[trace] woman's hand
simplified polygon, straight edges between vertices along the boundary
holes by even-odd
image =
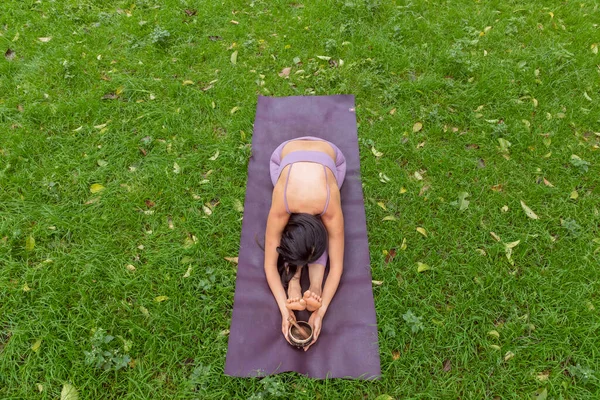
[[[320,308],[312,313],[309,319],[308,324],[312,327],[313,333],[313,338],[312,342],[308,346],[304,348],[304,351],[307,351],[317,340],[320,334],[321,329],[322,325],[322,321],[324,314]]]
[[[290,317],[295,321],[297,320],[293,311],[288,309],[284,309],[286,310],[282,312],[282,332],[285,338],[288,343],[292,344],[289,339],[290,322],[288,320],[289,316]]]

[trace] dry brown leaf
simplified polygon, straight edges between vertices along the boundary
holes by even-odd
[[[393,249],[390,249],[386,256],[385,261],[386,264],[393,260],[397,253],[397,252],[395,248],[391,248]]]
[[[491,190],[498,192],[502,192],[504,190],[503,185],[504,184],[496,184],[491,187]]]
[[[550,187],[554,187],[555,186],[551,183],[545,178],[543,178],[543,181],[546,186]]]
[[[389,114],[392,115],[394,115],[396,113],[397,109],[396,108],[392,108],[394,109],[390,110]]]
[[[501,240],[501,238],[495,233],[491,231],[490,234],[496,241],[500,242]]]
[[[398,360],[400,357],[400,352],[397,350],[393,350],[392,352],[392,356],[393,360]]]
[[[286,67],[282,69],[280,73],[278,73],[279,76],[283,78],[288,78],[290,74],[291,70],[291,67]]]
[[[451,361],[452,360],[448,359],[444,361],[443,366],[443,371],[445,372],[449,372],[451,369]]]
[[[12,49],[8,48],[5,53],[4,55],[6,60],[11,61],[15,58],[16,54]]]
[[[234,264],[238,264],[239,260],[239,257],[224,257],[224,259]]]

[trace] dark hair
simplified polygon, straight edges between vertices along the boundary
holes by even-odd
[[[277,265],[283,286],[287,290],[289,282],[295,274],[298,267],[303,267],[317,260],[325,251],[327,247],[327,232],[319,216],[303,213],[292,213],[286,226],[282,234],[279,247],[277,247],[278,256]]]

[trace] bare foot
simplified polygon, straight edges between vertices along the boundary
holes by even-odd
[[[309,291],[308,289],[304,294],[303,299],[304,300],[306,305],[306,309],[311,312],[312,312],[320,308],[322,304],[321,301],[321,297],[314,292]]]
[[[300,267],[296,274],[290,281],[288,285],[288,297],[286,305],[287,309],[301,311],[306,309],[306,301],[302,298],[301,293],[300,278]]]

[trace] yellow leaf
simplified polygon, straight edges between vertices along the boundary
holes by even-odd
[[[34,352],[38,352],[41,346],[43,340],[39,339],[31,346],[31,350]]]
[[[215,154],[211,157],[210,156],[209,160],[214,161],[219,157],[219,150],[217,150]]]
[[[23,286],[22,290],[25,292],[28,292],[32,290],[28,285],[26,282]]]
[[[382,221],[396,221],[397,219],[396,217],[392,216],[387,216],[383,218]]]
[[[400,190],[400,194],[403,194],[407,192],[407,189],[404,187],[403,186]]]
[[[203,210],[206,215],[210,215],[212,214],[212,210],[208,207],[205,205],[203,205]]]
[[[237,62],[238,51],[236,51],[238,50],[234,51],[231,55],[230,59],[231,63],[235,65]]]
[[[90,192],[93,193],[98,193],[104,190],[105,188],[103,185],[99,184],[95,183],[97,184],[92,184],[90,187]]]
[[[539,219],[539,218],[521,199],[520,203],[527,216],[528,217],[532,219]]]
[[[184,80],[182,84],[184,86],[189,85],[193,85],[194,83],[193,81],[189,80]]]
[[[224,259],[232,263],[237,264],[238,264],[239,260],[239,258],[237,257],[224,257]]]
[[[62,388],[60,400],[78,400],[78,394],[77,390],[73,385],[66,383],[65,383]]]
[[[491,348],[495,350],[500,350],[501,348],[500,346],[496,345],[490,345],[490,349]]]
[[[423,124],[420,122],[416,122],[413,126],[412,130],[416,133],[417,132],[421,131],[423,127]]]
[[[117,88],[115,92],[116,95],[120,95],[124,90],[124,88],[125,87],[121,86]]]
[[[397,109],[396,108],[392,108],[394,109],[390,110],[389,114],[392,115],[394,115],[396,113]]]
[[[511,249],[517,246],[520,242],[520,240],[518,240],[513,242],[507,243],[504,245],[508,248],[512,248]]]
[[[232,115],[237,112],[240,108],[237,106],[233,107],[230,111],[231,116]]]
[[[404,251],[405,249],[406,251],[407,246],[406,242],[406,238],[403,238],[402,243],[400,247],[400,250]]]
[[[229,22],[235,25],[237,25],[240,23],[238,21],[232,20]]]
[[[383,283],[383,281],[372,280],[372,283],[377,286],[381,286]]]
[[[173,168],[173,172],[176,174],[179,174],[181,172],[181,168],[178,164],[177,162],[174,162]]]
[[[430,270],[430,267],[426,264],[419,262],[417,262],[417,272],[419,273]]]
[[[376,150],[374,146],[372,146],[371,150],[373,154],[375,157],[379,157],[383,156],[383,153]]]
[[[40,37],[37,39],[41,42],[45,43],[49,42],[52,38],[53,37]]]
[[[515,355],[512,351],[508,351],[505,355],[504,357],[504,361],[507,361],[513,358]]]
[[[417,232],[418,232],[425,237],[428,237],[427,233],[425,229],[421,227],[418,227],[416,228]]]
[[[422,175],[419,171],[415,171],[414,174],[415,179],[419,180],[423,180],[423,176]]]
[[[387,211],[387,209],[384,203],[382,202],[377,202],[377,205],[382,208],[382,209]]]
[[[570,195],[570,199],[576,200],[579,196],[578,192],[576,191],[578,190],[574,190]]]
[[[193,269],[191,265],[190,265],[187,270],[185,274],[184,273],[183,278],[187,278],[190,277],[191,273]]]
[[[501,240],[501,239],[496,233],[492,232],[490,232],[490,234],[496,241],[500,242]]]
[[[163,302],[169,299],[168,296],[160,295],[162,296],[159,296],[155,297],[154,301],[157,302]]]
[[[127,264],[129,265],[126,265],[126,269],[132,272],[133,272],[137,269],[136,268],[134,265],[130,264]]]
[[[536,375],[536,379],[540,381],[547,381],[549,377],[550,373],[550,371],[548,370],[544,371],[542,371],[542,372]]]
[[[30,235],[26,240],[25,247],[26,251],[31,251],[34,249],[35,245],[35,241],[34,237]]]
[[[488,335],[491,336],[496,337],[498,339],[500,335],[499,335],[498,331],[494,330],[490,331],[489,330]]]
[[[552,12],[548,12],[548,13],[552,19],[553,17],[554,19],[554,13]]]

